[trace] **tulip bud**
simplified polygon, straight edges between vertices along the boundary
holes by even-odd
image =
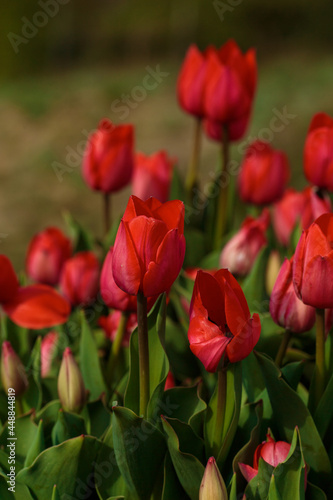
[[[22,395],[26,390],[28,386],[28,380],[26,374],[25,369],[20,359],[13,349],[9,341],[4,341],[2,345],[1,370],[1,377],[3,388],[7,393],[9,388],[13,388],[15,391],[15,395],[18,396]]]
[[[210,457],[208,461],[200,487],[199,496],[199,500],[228,500],[228,497],[226,487],[220,472],[216,464],[214,457]]]
[[[77,253],[65,263],[60,280],[60,286],[62,291],[65,296],[74,306],[81,305],[86,305],[93,301],[97,296],[99,285],[99,263],[93,252],[89,251],[83,251]]]
[[[48,376],[51,369],[51,365],[54,354],[57,346],[58,336],[57,332],[50,332],[42,339],[41,346],[41,375],[43,378]]]
[[[29,246],[26,261],[26,270],[29,277],[33,280],[40,283],[51,285],[55,285],[58,283],[61,271],[64,263],[70,256],[72,251],[70,241],[58,228],[50,227],[34,236]]]
[[[135,163],[135,167],[132,182],[132,191],[134,195],[144,200],[148,199],[151,195],[163,203],[168,200],[172,176],[173,167],[176,161],[174,158],[170,158],[165,151],[160,151],[148,156],[147,156],[142,153],[137,153]]]
[[[67,347],[64,352],[58,378],[58,393],[62,406],[65,411],[69,411],[79,413],[82,409],[85,403],[86,398],[86,394],[83,379],[81,373],[72,353],[71,349]]]
[[[304,167],[305,175],[311,183],[321,188],[333,191],[332,166],[333,168],[333,152],[332,148],[333,134],[333,119],[325,113],[317,113],[313,118],[311,122],[305,143],[304,152]]]

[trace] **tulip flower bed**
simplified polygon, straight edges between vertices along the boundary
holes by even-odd
[[[233,40],[218,49],[211,47],[202,53],[194,46],[190,47],[179,74],[177,90],[180,107],[193,117],[195,134],[186,179],[182,180],[174,160],[164,150],[150,155],[134,152],[134,126],[116,125],[104,119],[88,141],[82,167],[83,178],[89,187],[101,193],[103,201],[104,238],[89,233],[79,222],[67,216],[68,236],[53,226],[34,236],[27,251],[25,274],[17,276],[7,255],[0,255],[1,352],[0,500],[139,499],[248,500],[322,500],[332,498],[333,432],[333,280],[333,217],[329,192],[333,190],[333,119],[321,112],[314,116],[305,141],[304,170],[310,185],[300,192],[288,186],[290,168],[286,154],[261,139],[248,145],[235,185],[229,144],[244,137],[250,119],[257,82],[256,56],[252,49],[243,55]],[[205,188],[206,199],[198,205],[200,142],[203,131],[217,143],[217,165],[215,176]],[[119,221],[111,219],[111,195],[131,182],[133,191]],[[239,207],[249,213],[239,228],[232,222]]]

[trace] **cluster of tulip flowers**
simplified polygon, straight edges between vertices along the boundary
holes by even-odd
[[[134,127],[103,120],[88,141],[81,171],[88,186],[103,195],[104,238],[97,238],[68,216],[72,237],[51,226],[33,237],[27,252],[25,276],[18,278],[8,257],[0,256],[1,354],[1,421],[6,422],[5,397],[13,388],[16,396],[17,424],[18,454],[16,498],[35,499],[83,498],[170,499],[324,499],[333,494],[330,478],[333,464],[333,405],[333,345],[331,328],[333,321],[333,218],[330,195],[333,190],[333,119],[321,112],[313,116],[304,145],[304,172],[309,184],[302,192],[287,186],[291,172],[286,154],[260,139],[248,145],[235,186],[222,181],[230,174],[230,143],[243,138],[250,120],[257,83],[256,55],[252,48],[244,55],[232,39],[219,49],[210,46],[203,52],[191,45],[180,70],[177,87],[179,105],[196,120],[193,148],[184,184],[176,168],[176,160],[162,150],[149,156],[134,152]],[[200,181],[200,147],[202,131],[221,146],[219,165],[209,191],[214,193],[194,217],[185,217]],[[111,221],[111,195],[131,183],[132,193],[120,220]],[[9,467],[3,445],[0,457],[0,497],[7,498]],[[236,231],[232,224],[237,195],[250,214]],[[0,445],[6,444],[8,424],[0,432]]]

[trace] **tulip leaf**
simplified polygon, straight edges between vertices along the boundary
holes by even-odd
[[[187,500],[189,499],[188,495],[185,492],[179,480],[172,462],[169,451],[165,456],[164,469],[164,481],[162,495],[162,500],[178,499]]]
[[[73,413],[66,412],[60,409],[58,413],[58,418],[52,430],[52,441],[53,445],[57,445],[67,440],[81,435],[86,433],[85,423],[82,417]]]
[[[80,251],[92,250],[94,246],[94,240],[92,235],[78,222],[74,218],[69,211],[63,211],[63,217],[68,228],[71,237],[74,241],[74,248],[73,253],[76,253]]]
[[[106,393],[107,389],[102,375],[101,366],[96,343],[91,330],[82,312],[82,328],[80,344],[80,367],[85,387],[90,393],[90,400],[98,399],[102,393]]]
[[[45,449],[44,430],[43,426],[43,422],[44,421],[40,420],[37,432],[33,441],[26,456],[25,462],[24,463],[24,467],[29,467],[41,452]]]
[[[180,446],[179,439],[169,422],[162,418],[163,428],[167,436],[167,443],[172,462],[178,477],[180,483],[191,500],[197,500],[199,496],[199,490],[201,482],[205,469],[201,462],[193,455],[181,451]]]
[[[238,500],[239,498],[237,495],[237,480],[236,473],[234,473],[232,477],[231,483],[230,483],[229,487],[230,489],[228,498],[230,499],[228,500]]]
[[[92,435],[99,438],[103,435],[106,429],[111,423],[111,415],[110,411],[106,408],[101,399],[97,399],[99,400],[89,402],[83,410],[81,414],[85,419],[87,434]]]
[[[143,500],[149,499],[154,487],[159,470],[163,462],[166,450],[165,440],[162,434],[156,427],[146,420],[136,415],[127,408],[115,406],[112,421],[114,450],[119,468],[129,491],[136,498]]]
[[[50,500],[61,500],[60,496],[59,491],[56,485],[55,484],[53,490],[52,495],[52,499]]]
[[[96,488],[100,498],[118,498],[117,494],[120,499],[122,494],[128,499],[127,489],[123,478],[117,464],[113,443],[113,432],[110,424],[106,432],[99,452],[94,465],[94,473]]]
[[[277,488],[275,477],[273,472],[272,477],[270,483],[270,485],[268,495],[268,500],[283,500],[283,498],[281,497]]]
[[[265,290],[265,281],[267,262],[269,255],[270,250],[267,246],[262,248],[257,257],[249,274],[244,281],[242,288],[248,303],[249,308],[251,312],[264,312],[267,306],[265,302],[266,293]]]
[[[312,417],[301,398],[287,383],[282,377],[281,373],[272,360],[260,353],[255,353],[264,376],[271,404],[273,409],[274,421],[279,431],[281,437],[290,442],[292,438],[293,429],[298,426],[302,442],[305,460],[312,470],[313,477],[327,478],[331,471],[330,461]]]
[[[179,170],[175,166],[173,169],[172,178],[171,182],[169,199],[172,200],[184,200],[186,195],[184,185],[183,179],[181,178]]]
[[[197,229],[186,225],[185,228],[184,234],[186,241],[186,250],[184,262],[184,269],[194,267],[203,259],[206,253],[206,233],[202,232]]]
[[[179,447],[182,451],[182,452],[190,454],[194,456],[201,462],[205,462],[205,456],[204,443],[202,439],[195,435],[192,429],[187,423],[181,422],[177,419],[171,418],[166,418],[163,414],[163,419],[171,426],[178,438],[179,443]]]
[[[19,417],[16,417],[15,424],[15,436],[17,439],[15,443],[16,464],[17,468],[24,464],[25,459],[30,449],[33,444],[37,434],[38,428],[33,421],[32,416],[32,409],[29,413]],[[11,437],[8,431],[8,423],[6,423],[3,428],[0,437],[0,447],[7,451],[10,451],[7,447],[8,441],[7,439]]]
[[[270,485],[271,478],[274,468],[274,467],[267,463],[261,458],[259,460],[258,472],[256,476],[249,482],[245,490],[245,494],[246,500],[252,500],[267,499]]]
[[[306,494],[306,499],[309,500],[327,500],[327,497],[325,493],[318,487],[308,482],[307,481]]]
[[[169,368],[168,360],[160,339],[159,332],[163,338],[164,333],[160,331],[162,330],[165,316],[165,293],[157,301],[148,316],[148,331],[149,353],[150,396],[152,396],[155,390],[162,381],[166,378]],[[132,334],[130,340],[130,372],[125,394],[125,406],[131,409],[134,413],[139,414],[139,364],[138,341],[138,334],[137,329]],[[158,399],[158,396],[153,397]],[[161,393],[161,386],[159,390]]]
[[[46,405],[37,413],[35,418],[35,422],[38,423],[41,418],[43,420],[44,434],[45,443],[46,447],[51,446],[52,444],[51,435],[53,427],[56,422],[58,417],[58,413],[61,408],[60,400],[51,401]]]
[[[58,445],[44,450],[37,458],[30,467],[22,469],[16,476],[17,483],[24,484],[31,490],[34,500],[46,500],[52,497],[54,485],[56,483],[59,494],[62,500],[69,500],[73,498],[79,498],[83,495],[88,495],[95,489],[92,485],[93,471],[93,464],[101,444],[97,439],[90,436],[81,436],[66,441]]]
[[[0,496],[1,500],[34,500],[30,493],[28,488],[24,485],[20,484],[16,482],[14,491],[16,492],[14,493],[8,488],[12,486],[7,482],[9,478],[0,471]]]
[[[320,435],[323,440],[325,436],[329,428],[332,423],[333,415],[333,406],[332,402],[333,396],[333,374],[331,377],[317,408],[314,416],[314,420]]]
[[[290,387],[296,391],[302,375],[304,370],[305,363],[302,361],[298,362],[293,362],[286,365],[281,369],[281,371],[285,380],[286,380]]]
[[[29,383],[28,388],[22,398],[22,404],[25,411],[28,411],[33,406],[38,412],[41,407],[43,398],[41,380],[41,337],[38,337],[34,345],[33,349],[31,353],[30,362],[27,368],[28,382]]]
[[[264,312],[260,314],[261,328],[261,332],[260,337],[255,349],[261,352],[264,352],[270,356],[274,359],[279,347],[281,343],[282,335],[284,333],[284,329],[275,323],[269,313]],[[268,308],[269,301],[267,300],[262,303],[262,309],[263,311]]]

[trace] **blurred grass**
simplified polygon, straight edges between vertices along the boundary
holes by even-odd
[[[47,75],[23,78],[3,83],[0,89],[0,146],[2,160],[0,166],[1,195],[0,200],[0,233],[9,234],[5,239],[0,239],[0,252],[10,255],[17,269],[22,269],[27,245],[34,233],[52,224],[63,227],[61,212],[66,209],[98,235],[102,233],[100,194],[89,191],[80,175],[81,152],[77,152],[72,173],[64,173],[62,183],[58,180],[52,167],[54,161],[65,164],[68,147],[72,152],[83,147],[87,132],[94,130],[101,118],[108,117],[118,123],[120,115],[111,110],[112,102],[142,83],[147,64],[153,68],[157,65],[170,74],[131,111],[125,121],[134,123],[136,127],[136,149],[149,153],[165,148],[171,155],[178,157],[180,169],[185,171],[190,150],[193,128],[192,118],[179,109],[175,94],[175,86],[181,60],[149,58],[129,65],[114,64],[75,69]],[[263,128],[268,128],[275,108],[282,111],[283,107],[296,116],[281,132],[274,134],[272,146],[285,150],[289,157],[292,170],[291,184],[300,187],[305,185],[302,169],[303,143],[310,120],[315,111],[324,111],[333,115],[332,85],[333,81],[333,56],[325,55],[319,58],[315,53],[290,53],[259,63],[259,86],[250,129],[243,141],[259,136]],[[205,138],[203,144],[201,167],[202,184],[208,179],[208,172],[215,169],[219,147]],[[122,212],[130,192],[129,188],[113,196],[113,208],[115,215]],[[240,147],[233,145],[233,158],[240,159]]]

